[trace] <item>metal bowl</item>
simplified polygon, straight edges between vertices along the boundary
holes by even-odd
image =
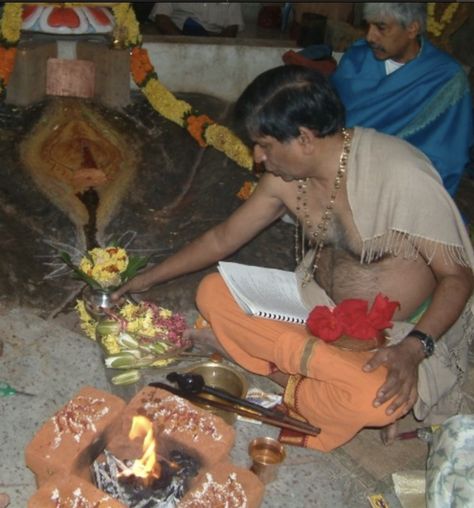
[[[186,371],[187,373],[198,374],[202,376],[205,384],[211,387],[224,390],[234,396],[241,398],[245,398],[248,390],[248,382],[244,375],[232,366],[223,363],[209,361],[195,365]],[[223,418],[228,423],[232,425],[235,422],[236,414],[231,412],[214,408],[212,406],[202,405],[202,407]],[[209,399],[222,400],[216,398],[209,394],[201,393],[200,396]]]
[[[112,310],[116,308],[116,304],[111,301],[111,292],[106,290],[96,289],[91,288],[90,286],[86,286],[83,291],[82,295],[86,309],[89,314],[96,319],[99,319],[106,316],[106,312],[103,311]]]

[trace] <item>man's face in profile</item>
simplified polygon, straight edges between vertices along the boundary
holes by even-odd
[[[366,39],[370,46],[375,57],[379,60],[391,59],[401,63],[404,63],[415,57],[419,47],[417,40],[418,28],[418,23],[413,23],[405,28],[399,22],[392,18],[386,19],[371,19],[366,21],[368,25]]]

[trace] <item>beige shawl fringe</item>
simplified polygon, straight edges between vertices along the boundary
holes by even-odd
[[[405,141],[370,129],[355,127],[347,169],[347,194],[354,221],[362,241],[361,263],[369,263],[387,254],[413,259],[421,254],[429,265],[440,251],[446,263],[454,263],[474,269],[474,251],[464,223],[456,205],[442,185],[441,178],[423,153]]]
[[[429,239],[402,231],[391,230],[387,233],[374,238],[364,240],[360,259],[361,263],[370,263],[379,259],[385,255],[388,254],[410,260],[414,260],[421,254],[424,259],[430,264],[435,255],[440,251],[445,263],[450,264],[458,264],[467,267],[471,266],[466,249],[462,246],[445,244],[438,242],[434,242]]]

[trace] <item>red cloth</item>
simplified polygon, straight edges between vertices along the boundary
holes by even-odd
[[[309,59],[303,56],[292,50],[290,50],[283,54],[282,58],[283,62],[287,65],[298,65],[303,66],[317,70],[327,77],[329,77],[335,70],[337,66],[336,60],[332,57],[325,58],[320,60],[315,60]]]

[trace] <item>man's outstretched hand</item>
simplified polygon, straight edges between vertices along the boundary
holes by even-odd
[[[124,294],[129,293],[140,293],[148,290],[152,285],[149,281],[149,277],[144,274],[138,274],[112,293],[111,296],[112,301],[116,303],[120,302]]]
[[[386,414],[390,415],[403,405],[406,405],[408,411],[414,404],[417,398],[418,367],[420,363],[424,358],[424,354],[419,347],[419,341],[407,339],[394,346],[379,349],[369,361],[364,365],[363,370],[370,373],[384,364],[388,371],[386,381],[380,388],[373,403],[376,408],[394,397],[393,402],[386,408]]]

